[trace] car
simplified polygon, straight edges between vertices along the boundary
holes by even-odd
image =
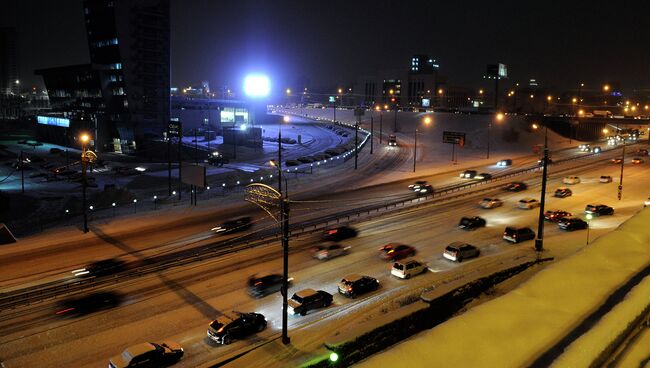
[[[388,140],[388,145],[391,146],[398,146],[397,142],[396,137],[395,135],[389,135]]]
[[[602,183],[609,183],[613,181],[612,177],[608,175],[602,175],[601,177],[600,175],[599,182]]]
[[[344,255],[349,253],[350,246],[343,246],[339,244],[333,244],[329,245],[322,245],[312,248],[312,256],[317,259],[321,260],[325,260],[333,258],[339,256]]]
[[[646,207],[650,205],[650,197],[644,201],[644,207]]]
[[[531,229],[527,227],[506,227],[503,235],[503,239],[509,242],[516,243],[523,242],[521,241],[531,240],[535,238],[535,232]]]
[[[110,259],[98,261],[91,263],[84,268],[78,269],[71,271],[72,275],[76,277],[97,277],[104,276],[121,272],[125,269],[125,262],[118,259],[114,258]]]
[[[326,307],[332,304],[333,300],[333,295],[321,290],[305,289],[294,294],[288,302],[289,305],[288,312],[293,315],[299,314],[303,316],[307,314],[311,310]]]
[[[593,146],[592,152],[595,153],[600,153],[602,152],[602,148],[599,146],[595,146],[594,148]]]
[[[582,144],[578,146],[579,151],[584,152],[590,152],[590,145],[588,144]]]
[[[640,156],[648,156],[648,150],[646,149],[638,149],[635,153]]]
[[[408,188],[413,191],[417,191],[423,186],[427,185],[428,183],[427,181],[423,180],[420,180],[416,181],[412,184],[409,185]]]
[[[374,291],[378,289],[380,284],[377,279],[369,276],[365,276],[356,274],[352,274],[344,277],[338,284],[338,292],[344,296],[354,298],[359,295],[369,292]]]
[[[299,157],[296,159],[302,163],[311,163],[317,160],[314,157],[310,156],[301,156],[303,157]]]
[[[390,243],[379,248],[379,254],[381,258],[392,261],[397,260],[408,257],[414,256],[416,253],[416,248],[408,245],[397,243]]]
[[[510,159],[505,159],[498,161],[496,164],[497,166],[502,167],[511,166],[512,164],[512,160]]]
[[[639,164],[644,163],[644,160],[640,158],[636,157],[634,158],[633,158],[631,162],[633,163],[631,164]]]
[[[219,226],[210,229],[214,232],[218,234],[223,234],[239,232],[249,230],[252,226],[252,218],[247,216],[243,216],[245,217],[240,217],[223,223]]]
[[[181,359],[184,353],[183,349],[178,343],[171,341],[165,341],[158,343],[146,342],[131,346],[127,348],[119,355],[112,357],[109,362],[108,367],[113,368],[149,367],[154,368],[167,366],[175,363]]]
[[[558,222],[558,227],[563,230],[570,231],[578,230],[583,229],[587,229],[589,224],[585,221],[581,219],[577,218],[565,218]]]
[[[533,198],[524,198],[520,200],[519,201],[517,207],[521,209],[525,209],[529,210],[540,206],[540,205],[539,201]]]
[[[423,195],[431,194],[434,193],[434,189],[432,185],[426,184],[427,185],[420,186],[415,192],[418,196]]]
[[[614,210],[613,208],[603,204],[590,204],[585,207],[585,212],[586,214],[590,214],[595,216],[608,215],[612,215],[614,214]]]
[[[572,195],[572,191],[568,188],[564,187],[559,187],[561,188],[557,188],[554,193],[554,196],[560,198],[564,198]]]
[[[400,261],[394,263],[391,269],[391,275],[400,278],[405,279],[409,279],[413,276],[427,272],[427,265],[423,262],[418,260],[410,259],[412,260]]]
[[[623,158],[619,157],[615,158],[614,158],[610,160],[611,163],[616,164],[621,164],[623,162]]]
[[[537,162],[539,166],[543,166],[544,162],[544,157],[541,157]],[[548,165],[552,164],[553,162],[554,161],[550,158],[548,158]]]
[[[499,207],[503,205],[503,203],[500,199],[496,198],[491,198],[487,197],[489,198],[484,198],[477,204],[481,207],[487,209],[491,209],[497,207]]]
[[[567,176],[563,178],[563,183],[573,185],[571,184],[576,184],[580,183],[580,178],[576,176]]]
[[[472,230],[476,229],[480,227],[485,227],[486,225],[486,220],[482,218],[477,216],[472,216],[474,217],[462,217],[460,221],[459,222],[458,227],[461,229],[468,230]]]
[[[285,166],[288,167],[294,166],[298,166],[302,164],[300,161],[294,159],[290,159],[285,161]]]
[[[488,180],[492,179],[492,175],[488,173],[480,173],[474,177],[474,179],[479,180]]]
[[[565,218],[572,216],[572,214],[566,211],[560,210],[549,210],[544,213],[544,219],[548,221],[554,222],[558,222],[564,219]]]
[[[220,344],[227,345],[231,343],[233,339],[240,339],[254,333],[263,331],[267,327],[267,322],[264,316],[258,313],[252,313],[233,312],[229,313],[225,313],[209,323],[207,333],[207,337],[213,341]]]
[[[272,273],[263,273],[254,275],[248,278],[247,283],[247,290],[248,294],[256,298],[260,298],[276,292],[280,291],[283,283],[283,275]],[[293,278],[289,277],[288,280],[289,285],[293,282]]]
[[[472,179],[477,175],[477,171],[475,170],[466,170],[459,174],[460,178],[467,179]]]
[[[123,299],[122,295],[112,292],[96,292],[90,294],[75,298],[65,300],[59,304],[56,313],[54,314],[65,317],[77,317],[89,314],[98,311],[113,308],[118,306],[122,303]]]
[[[443,253],[443,257],[447,259],[452,261],[461,262],[465,259],[469,258],[478,257],[480,253],[479,249],[473,245],[461,242],[453,242],[446,247]]]
[[[512,182],[507,184],[502,188],[507,191],[517,192],[522,191],[527,189],[527,185],[525,183],[521,182]]]
[[[323,236],[324,240],[333,241],[339,241],[344,240],[350,238],[356,237],[358,234],[357,230],[351,227],[347,226],[341,226],[329,229],[324,232]]]

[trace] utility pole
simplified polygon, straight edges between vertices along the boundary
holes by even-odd
[[[545,132],[544,153],[543,164],[542,181],[541,194],[540,207],[538,219],[538,229],[537,238],[535,241],[535,250],[539,252],[543,251],[543,243],[544,221],[545,198],[546,194],[547,174],[548,159],[549,159],[548,153],[547,130],[547,126],[545,126]]]
[[[373,150],[374,132],[374,123],[372,113],[371,111],[371,118],[370,139],[370,154],[373,154]]]
[[[416,167],[417,149],[417,140],[418,130],[416,127],[414,137],[414,153],[413,168],[413,172],[416,172]],[[453,155],[452,156],[453,158]]]
[[[620,180],[618,188],[618,198],[619,202],[622,199],[623,181],[624,164],[625,156],[625,147],[626,149],[625,139],[623,139],[623,145],[622,156],[620,174]]]
[[[287,188],[285,188],[284,198],[280,197],[281,203],[282,238],[283,254],[283,278],[282,293],[283,299],[282,338],[282,342],[286,345],[290,343],[290,339],[288,335],[288,267],[289,245],[289,204]]]
[[[182,173],[182,156],[181,158],[182,150],[182,130],[179,130],[178,143],[178,166],[179,170],[178,181],[178,196],[179,202],[182,198],[182,179],[181,181]]]
[[[358,164],[358,132],[361,115],[357,116],[357,121],[355,125],[355,162],[354,169],[357,170]]]
[[[379,130],[380,128],[379,137],[379,143],[382,144],[383,126],[383,112],[384,111],[380,110],[380,117]],[[650,133],[649,135],[648,134],[650,140]]]
[[[171,137],[168,129],[167,140],[167,147],[168,169],[168,196],[172,195],[172,169],[171,148]]]
[[[489,159],[490,157],[490,133],[492,124],[491,119],[488,123],[487,138],[487,155],[486,159]]]
[[[20,156],[20,160],[21,178],[21,189],[23,195],[25,193],[24,178],[24,153],[21,149]]]
[[[281,153],[282,147],[281,138],[282,140],[281,133],[281,125],[279,126],[278,139],[278,165],[277,163],[278,171],[278,191],[281,195],[282,193],[282,165],[281,167],[282,159],[282,155]]]
[[[198,142],[197,129],[199,128],[195,128],[194,130],[194,134],[195,150],[195,163],[198,164]]]
[[[397,104],[395,105],[394,122],[394,132],[397,132],[397,117],[398,111]]]

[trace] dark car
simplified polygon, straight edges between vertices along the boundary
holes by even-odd
[[[312,289],[305,289],[294,294],[288,302],[289,304],[289,314],[299,314],[303,316],[307,314],[311,310],[329,306],[333,301],[333,295],[321,290],[316,291]]]
[[[571,189],[565,187],[561,187],[561,188],[556,189],[555,193],[554,191],[554,196],[560,198],[564,198],[572,195],[572,193]]]
[[[610,160],[611,163],[616,164],[621,164],[623,162],[623,158],[619,157],[615,158],[614,158]]]
[[[472,179],[477,175],[477,171],[475,170],[466,170],[462,172],[461,172],[459,176],[464,179]]]
[[[636,152],[637,155],[644,156],[648,156],[648,150],[646,149],[638,149]]]
[[[233,233],[242,231],[246,231],[252,227],[252,217],[241,217],[225,222],[221,225],[217,227],[210,229],[218,234]]]
[[[86,315],[98,311],[113,308],[121,304],[123,297],[119,294],[112,292],[97,292],[77,298],[69,299],[64,301],[59,304],[57,309],[56,314],[60,316],[65,316],[76,317]]]
[[[434,189],[432,185],[426,184],[424,185],[419,187],[415,192],[418,196],[421,195],[425,195],[434,193]]]
[[[480,253],[479,249],[473,245],[461,242],[453,242],[446,247],[443,253],[443,257],[452,261],[460,262],[464,259],[469,258],[478,257]]]
[[[354,298],[357,296],[368,292],[377,290],[379,286],[379,281],[373,277],[354,274],[344,277],[338,284],[338,289],[339,293],[345,296]]]
[[[473,178],[476,180],[488,180],[492,179],[492,175],[488,173],[480,173]]]
[[[416,249],[411,246],[398,243],[389,243],[379,249],[379,254],[381,258],[391,261],[413,256],[416,254]]]
[[[595,216],[608,215],[612,215],[614,214],[614,210],[613,208],[603,204],[590,204],[585,207],[585,212],[586,214],[590,214]]]
[[[125,269],[125,262],[118,259],[106,259],[108,260],[103,260],[92,263],[83,268],[71,271],[75,277],[97,277],[104,276],[121,272]]]
[[[544,157],[541,158],[537,161],[539,166],[543,166],[544,164]],[[549,165],[553,163],[553,160],[550,158],[548,158],[548,162],[547,164]]]
[[[173,364],[179,361],[182,357],[184,353],[183,349],[178,343],[171,341],[164,341],[159,343],[142,343],[128,347],[119,355],[112,357],[109,362],[108,368],[129,368],[133,367],[144,368],[152,368],[165,367]]]
[[[544,213],[544,216],[545,220],[557,223],[566,218],[572,216],[572,214],[566,211],[558,210],[549,210]]]
[[[333,241],[339,241],[344,240],[350,238],[356,237],[358,234],[357,230],[351,227],[347,226],[338,227],[326,230],[322,237],[326,240]]]
[[[503,239],[510,242],[514,243],[518,243],[522,241],[534,239],[535,237],[535,232],[531,229],[527,227],[523,227],[519,228],[515,227],[506,227],[503,235]]]
[[[408,188],[413,191],[416,192],[422,187],[428,184],[428,182],[424,180],[419,180],[417,181],[416,181],[412,184],[409,185]]]
[[[266,328],[267,322],[264,316],[258,313],[248,313],[235,312],[225,314],[210,322],[207,332],[207,337],[218,343],[226,345],[231,343],[233,339],[240,339],[256,332],[260,332]]]
[[[265,296],[277,292],[281,290],[283,280],[283,276],[279,274],[263,274],[259,275],[254,275],[249,278],[247,282],[247,290],[250,295],[256,298],[264,297]],[[293,282],[293,278],[288,278],[289,285]]]
[[[504,190],[508,191],[517,192],[522,191],[527,189],[527,185],[525,183],[521,182],[512,182],[510,183],[509,183],[504,186]]]
[[[476,229],[480,227],[485,227],[486,225],[486,220],[480,217],[476,216],[472,217],[462,217],[460,221],[459,222],[458,227],[465,230],[472,230]]]
[[[585,221],[581,219],[577,218],[565,218],[558,222],[558,227],[563,230],[571,231],[583,229],[587,229],[589,224]]]
[[[511,166],[512,164],[512,160],[510,159],[505,159],[498,161],[496,165],[502,167]]]
[[[285,161],[285,166],[289,167],[292,166],[298,166],[302,163],[299,161],[294,159],[290,159]]]

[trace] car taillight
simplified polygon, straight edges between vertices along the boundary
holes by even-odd
[[[348,287],[347,290],[348,292],[352,292],[352,288],[350,287]]]

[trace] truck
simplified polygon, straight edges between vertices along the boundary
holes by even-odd
[[[612,112],[608,110],[593,110],[593,114],[594,116],[605,117],[610,117],[612,116]]]

